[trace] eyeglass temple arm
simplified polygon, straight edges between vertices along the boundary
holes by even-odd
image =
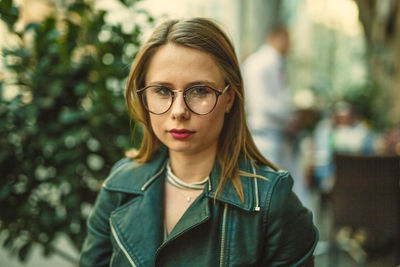
[[[228,84],[221,92],[221,94],[225,93],[230,87],[230,84]]]

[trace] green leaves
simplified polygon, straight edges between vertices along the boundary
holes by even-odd
[[[32,246],[32,242],[28,242],[26,243],[22,246],[21,247],[18,252],[18,256],[21,261],[26,261],[27,259],[27,257],[30,251]]]
[[[86,218],[91,206],[94,202],[102,181],[106,178],[112,164],[124,155],[124,151],[134,145],[139,146],[138,136],[130,134],[130,120],[125,109],[124,88],[130,65],[139,48],[142,25],[137,24],[133,27],[122,31],[122,25],[107,25],[104,19],[106,11],[95,11],[81,0],[75,0],[66,9],[62,20],[54,15],[45,19],[39,23],[31,24],[20,34],[22,46],[3,51],[7,79],[0,80],[0,90],[16,96],[0,99],[0,210],[0,232],[5,232],[8,236],[4,243],[5,247],[11,251],[18,251],[17,255],[22,260],[27,260],[33,244],[40,244],[49,256],[54,250],[54,238],[61,233],[67,235],[79,251],[85,236]],[[1,18],[11,25],[15,23],[14,14],[18,14],[11,1],[2,0],[0,4]],[[110,32],[110,38],[99,38],[105,30]],[[146,13],[149,18],[145,23],[150,23],[154,20]],[[135,1],[123,1],[128,6]]]
[[[13,30],[14,25],[18,19],[19,11],[19,9],[13,5],[13,1],[11,0],[3,0],[1,1],[0,2],[0,19],[2,19],[7,25],[9,29],[9,30]]]

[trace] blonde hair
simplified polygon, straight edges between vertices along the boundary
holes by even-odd
[[[148,162],[160,146],[160,142],[155,135],[150,124],[149,115],[143,106],[136,90],[145,87],[145,75],[151,58],[158,48],[168,43],[176,44],[204,51],[211,55],[224,74],[225,82],[230,85],[236,96],[230,112],[226,115],[224,124],[218,142],[217,159],[221,166],[221,178],[216,193],[220,193],[225,183],[230,179],[243,203],[244,199],[243,189],[239,175],[244,175],[239,170],[239,156],[242,154],[254,164],[263,164],[278,169],[262,156],[253,141],[246,122],[243,82],[237,58],[232,44],[228,37],[213,21],[203,18],[192,18],[180,20],[169,20],[158,26],[135,58],[128,78],[126,96],[127,107],[132,118],[144,126],[143,140],[141,146],[136,154],[129,157],[140,163]],[[255,176],[250,174],[244,173],[248,176]]]

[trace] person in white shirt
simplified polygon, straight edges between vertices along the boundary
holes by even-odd
[[[290,38],[287,29],[279,26],[271,31],[265,43],[254,53],[249,56],[244,63],[243,68],[243,72],[247,101],[248,123],[252,134],[257,146],[262,154],[279,167],[287,169],[288,165],[283,154],[287,141],[286,137],[292,117],[292,112],[290,104],[290,93],[287,84],[287,80],[285,70],[285,57],[288,52],[290,44]]]
[[[243,76],[245,85],[247,117],[250,130],[254,140],[262,155],[278,167],[289,171],[296,176],[296,178],[293,189],[306,207],[311,208],[311,201],[309,189],[305,180],[304,173],[304,168],[298,158],[300,154],[294,147],[296,132],[301,124],[291,107],[290,94],[285,68],[285,58],[289,52],[290,44],[290,36],[287,28],[279,26],[272,29],[263,45],[246,59],[243,65]]]

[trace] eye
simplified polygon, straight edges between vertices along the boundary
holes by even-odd
[[[146,91],[146,95],[150,96],[159,97],[157,98],[161,97],[165,98],[166,97],[170,97],[170,96],[172,93],[170,89],[166,87],[162,86],[150,86],[152,87],[148,87]]]
[[[195,86],[190,89],[188,93],[192,96],[197,97],[205,97],[213,92],[212,91],[210,88],[209,88],[205,86]]]
[[[161,87],[156,87],[155,89],[155,93],[159,95],[166,96],[171,94],[171,93],[170,89],[166,87],[162,87],[160,86]]]

